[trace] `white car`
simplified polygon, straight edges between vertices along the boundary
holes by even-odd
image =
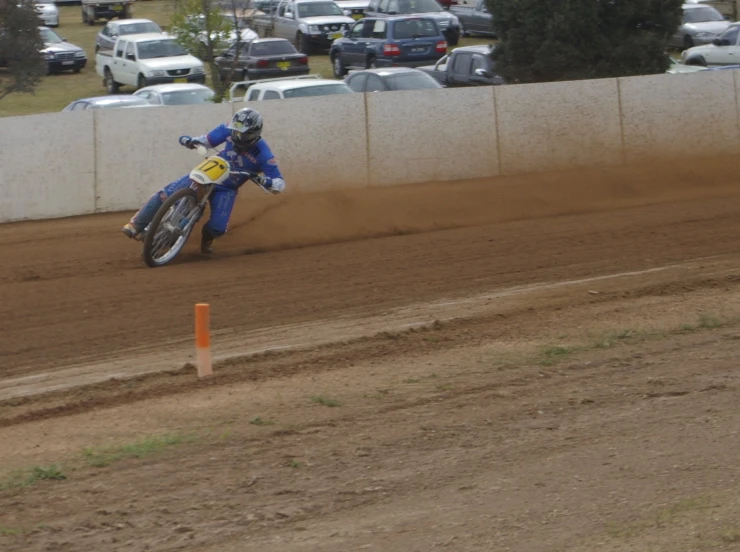
[[[154,85],[142,88],[135,92],[133,96],[143,98],[153,105],[197,105],[211,102],[215,94],[213,90],[207,86],[195,83],[188,83],[176,84],[166,84]]]
[[[25,0],[33,5],[37,13],[39,18],[43,23],[44,26],[51,27],[59,27],[59,11],[53,0]]]
[[[249,87],[243,98],[244,101],[254,101],[308,97],[338,94],[354,94],[353,90],[343,81],[324,79],[315,74],[302,77],[293,77],[270,79],[263,79],[256,81],[247,81],[239,83],[233,83],[230,92],[232,99],[234,90],[240,86],[248,85]]]
[[[683,51],[681,55],[681,62],[687,65],[712,66],[733,65],[740,63],[740,45],[738,44],[740,37],[740,23],[734,23],[710,44],[700,46],[696,46]]]

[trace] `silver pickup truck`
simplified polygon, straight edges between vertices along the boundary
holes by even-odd
[[[294,43],[295,47],[304,54],[309,54],[315,48],[328,49],[334,40],[343,36],[343,31],[356,21],[347,16],[337,3],[332,0],[280,0],[275,11],[271,14],[257,14],[252,17],[250,23],[252,28],[262,37],[274,37],[287,39]]]

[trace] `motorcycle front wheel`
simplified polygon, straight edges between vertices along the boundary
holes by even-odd
[[[149,226],[144,241],[143,255],[145,263],[152,268],[164,266],[173,260],[181,251],[201,214],[201,209],[198,205],[198,197],[195,191],[189,187],[177,191],[167,198],[156,213]]]

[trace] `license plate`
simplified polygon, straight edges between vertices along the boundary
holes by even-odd
[[[122,5],[115,5],[114,7],[113,5],[113,10],[116,11],[122,11],[124,9]]]
[[[277,62],[277,67],[281,69],[282,70],[286,70],[290,67],[291,63],[287,61],[279,61],[281,62]]]
[[[179,78],[175,78],[173,82],[176,83],[187,83],[187,78],[181,77]]]
[[[73,65],[74,63],[74,61],[64,61],[63,60],[62,65]]]
[[[411,52],[416,53],[420,53],[425,51],[426,49],[423,47],[414,47],[416,48],[411,48]]]
[[[363,18],[363,14],[359,13],[360,14],[352,14],[351,17],[356,20]]]
[[[338,39],[343,37],[343,33],[341,32],[334,32],[336,33],[331,33],[329,36],[329,38],[334,39]]]

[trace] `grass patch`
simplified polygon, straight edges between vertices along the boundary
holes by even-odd
[[[287,465],[287,466],[295,469],[300,467],[302,465],[297,460],[293,459]]]
[[[699,318],[698,327],[704,329],[713,329],[721,327],[722,323],[719,318],[713,315],[709,314],[702,314]]]
[[[740,529],[737,527],[726,527],[720,530],[719,535],[721,540],[726,543],[735,543],[740,542]]]
[[[40,481],[47,480],[63,480],[67,478],[61,466],[56,464],[46,466],[36,466],[26,469],[12,472],[4,481],[0,482],[0,490],[5,490],[26,487],[33,485]]]
[[[406,384],[413,384],[420,383],[422,379],[418,378],[408,378],[402,381],[402,382]]]
[[[17,535],[21,533],[21,529],[16,528],[12,528],[0,526],[0,536],[8,536]]]
[[[263,426],[264,425],[273,425],[276,423],[274,420],[264,419],[258,416],[249,421],[250,424],[255,425]]]
[[[548,346],[543,349],[539,363],[548,366],[553,365],[563,360],[576,351],[576,349],[572,347],[558,346]]]
[[[342,402],[335,399],[328,398],[318,395],[320,396],[313,396],[310,398],[311,402],[324,406],[331,407],[338,407],[343,405]]]
[[[124,445],[107,447],[88,447],[83,450],[84,458],[87,464],[94,467],[104,467],[114,462],[131,458],[142,458],[159,453],[170,447],[198,440],[197,436],[190,434],[186,435],[182,434],[167,434],[165,435],[148,437],[140,441]]]

